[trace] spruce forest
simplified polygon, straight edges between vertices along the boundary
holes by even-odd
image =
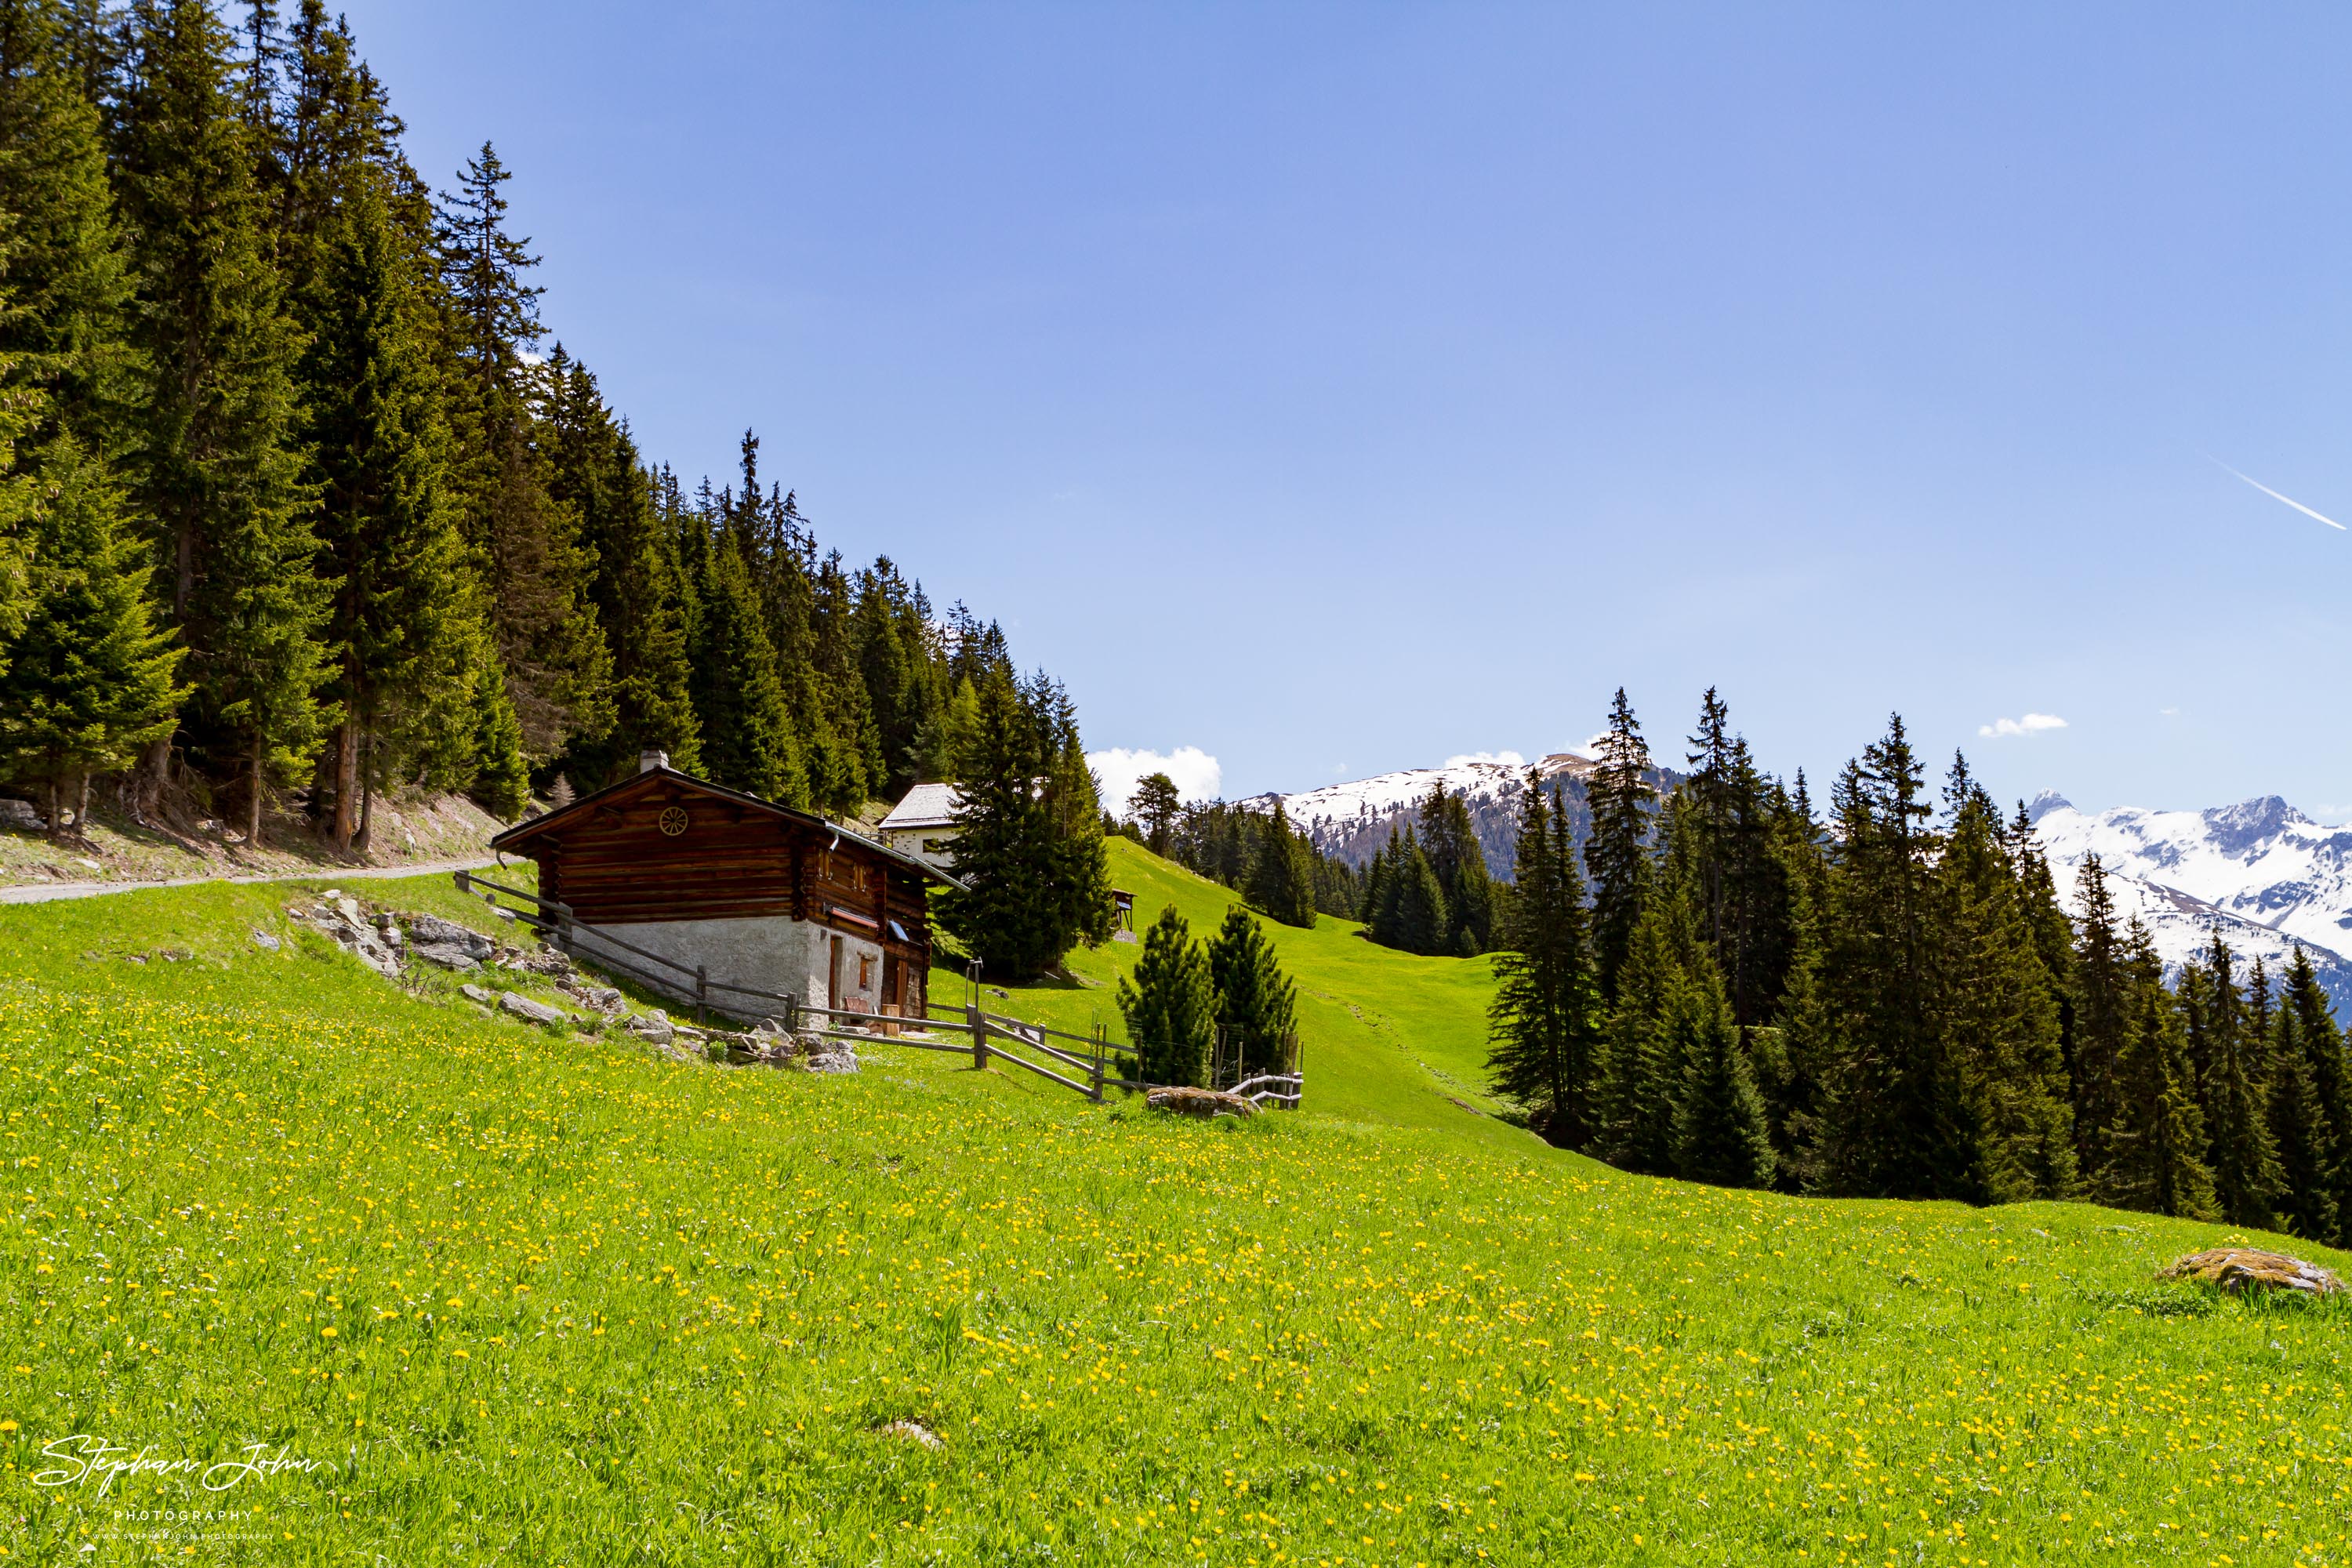
[[[625,419],[541,321],[530,242],[509,221],[507,169],[488,143],[440,191],[403,155],[401,123],[346,26],[313,0],[287,14],[256,0],[234,31],[204,0],[0,0],[0,777],[46,799],[53,833],[91,811],[94,788],[135,823],[220,816],[256,844],[277,825],[364,851],[373,798],[385,790],[462,791],[511,819],[536,788],[566,799],[635,768],[640,750],[665,750],[677,767],[782,803],[849,815],[922,777],[951,777],[993,712],[995,763],[1024,778],[1064,773],[1080,752],[1068,700],[1047,677],[1016,678],[1002,633],[959,605],[939,611],[887,556],[858,569],[822,548],[793,494],[761,473],[758,438],[743,435],[739,474],[690,487],[639,452]],[[1099,817],[1089,783],[1072,783],[1055,810],[1089,826]],[[1104,920],[1086,889],[1047,944]]]
[[[2352,1238],[2352,1055],[2304,952],[2281,974],[2242,964],[2219,935],[2173,986],[2137,920],[2120,923],[2095,858],[2073,889],[2056,887],[2021,806],[2007,819],[1957,754],[1937,793],[1899,719],[1835,778],[1825,816],[1817,816],[1801,772],[1791,786],[1762,774],[1711,689],[1689,743],[1687,780],[1661,796],[1639,722],[1620,691],[1591,787],[1591,831],[1580,854],[1557,800],[1533,780],[1520,796],[1516,874],[1497,908],[1490,1069],[1548,1139],[1634,1172],[1794,1192],[1992,1203],[2057,1197],[2284,1231],[2336,1246]]]

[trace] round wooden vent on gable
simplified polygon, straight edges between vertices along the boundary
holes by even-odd
[[[663,811],[658,819],[659,830],[666,836],[674,837],[683,835],[687,830],[689,824],[688,815],[683,807],[673,805]]]

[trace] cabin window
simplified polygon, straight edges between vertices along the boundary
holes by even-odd
[[[862,991],[870,989],[871,984],[872,955],[860,953],[858,961],[858,988]]]

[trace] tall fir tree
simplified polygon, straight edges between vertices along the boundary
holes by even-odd
[[[1446,790],[1441,779],[1419,807],[1415,833],[1443,896],[1445,920],[1433,951],[1459,956],[1475,956],[1491,946],[1496,894],[1467,806],[1460,795]]]
[[[317,546],[295,434],[294,366],[303,344],[284,311],[254,175],[255,137],[243,121],[230,76],[228,36],[205,0],[141,0],[131,14],[132,51],[124,94],[118,187],[133,243],[136,344],[142,352],[140,416],[129,445],[136,507],[154,521],[173,624],[185,649],[194,694],[187,738],[220,771],[243,773],[247,840],[259,842],[268,791],[304,761],[320,731],[326,586],[311,571]]]
[[[550,400],[545,418],[551,493],[580,520],[583,542],[596,559],[588,595],[606,633],[612,657],[613,729],[599,738],[574,737],[565,761],[578,776],[602,784],[625,775],[644,750],[663,750],[681,772],[704,772],[701,725],[692,693],[693,669],[689,628],[694,615],[678,533],[661,516],[654,476],[646,469],[627,426],[606,404],[593,374],[558,343],[548,360]],[[773,647],[772,630],[755,595],[754,610]],[[804,780],[798,798],[776,797],[796,806],[810,804]],[[783,679],[781,655],[774,655],[778,681]]]
[[[0,774],[44,789],[51,836],[64,837],[66,805],[74,805],[76,833],[87,838],[92,775],[127,768],[148,744],[171,731],[179,696],[172,677],[182,654],[151,621],[148,585],[153,569],[144,547],[121,518],[121,501],[100,462],[85,457],[68,434],[48,443],[40,477],[42,499],[34,524],[31,612],[20,634],[9,641],[0,676]]]
[[[1251,905],[1270,918],[1286,925],[1311,930],[1317,920],[1312,851],[1291,826],[1283,805],[1278,799],[1272,813],[1265,817],[1256,831],[1257,842],[1243,892]]]
[[[2113,898],[2099,857],[2088,855],[2077,874],[2078,917],[2075,939],[2075,1022],[2070,1076],[2078,1165],[2088,1194],[2105,1202],[2116,1186],[2116,1164],[2132,1135],[2121,1071],[2132,1047],[2137,1010]]]
[[[545,367],[533,362],[542,333],[537,301],[543,289],[527,279],[539,260],[509,227],[508,169],[488,142],[462,170],[458,188],[442,198],[437,209],[442,274],[449,314],[446,338],[454,357],[451,413],[466,458],[454,476],[467,539],[489,585],[490,624],[528,757],[544,762],[576,738],[600,739],[613,723],[610,647],[587,599],[598,562],[581,538],[578,514],[554,496],[534,407],[547,397]]]
[[[2273,1006],[2266,970],[2258,959],[2249,984],[2252,1031],[2270,1041],[2266,1110],[2280,1164],[2281,1191],[2274,1209],[2281,1226],[2296,1236],[2329,1243],[2342,1229],[2336,1207],[2335,1133],[2321,1099],[2315,1042],[2306,1035],[2304,1018],[2293,1005]]]
[[[1596,973],[1604,1003],[1615,1004],[1621,971],[1641,915],[1649,874],[1651,824],[1654,803],[1650,753],[1622,687],[1614,695],[1606,730],[1601,741],[1596,769],[1587,787],[1592,825],[1583,851],[1593,899],[1593,936]]]
[[[748,572],[739,552],[724,539],[698,542],[695,588],[698,609],[692,647],[690,689],[697,719],[701,765],[715,782],[782,805],[805,805],[811,791],[792,725],[776,659]]]
[[[1887,733],[1842,773],[1833,796],[1836,837],[1820,976],[1822,1004],[1836,1023],[1828,1071],[1836,1082],[1822,1118],[1817,1153],[1822,1184],[1831,1190],[1859,1195],[1916,1197],[1958,1194],[1974,1153],[1970,1130],[1954,1120],[1965,1101],[1933,1009],[1937,952],[1935,863],[1942,845],[1931,829],[1919,763],[1898,716],[1891,717]]]
[[[1068,947],[1052,890],[1056,878],[1054,825],[1037,784],[1046,763],[1033,720],[1010,680],[995,679],[981,693],[978,731],[959,768],[961,788],[953,870],[965,886],[940,894],[935,906],[940,920],[993,975],[1009,979],[1031,979],[1056,963]]]
[[[78,439],[77,472],[96,462],[100,483],[132,430],[140,384],[136,352],[129,340],[132,282],[124,243],[116,225],[102,119],[74,64],[75,18],[57,0],[0,0],[0,211],[10,215],[5,241],[8,308],[0,313],[0,357],[8,363],[0,388],[38,394],[23,436],[21,456],[29,460],[60,430]]]
[[[1506,903],[1494,964],[1497,985],[1488,1010],[1488,1073],[1496,1089],[1530,1107],[1530,1124],[1550,1142],[1575,1149],[1590,1146],[1595,1132],[1594,1103],[1599,996],[1593,974],[1583,887],[1571,831],[1532,769],[1520,795],[1515,857],[1514,896]]]
[[[1935,1055],[1950,1068],[1944,1091],[1952,1097],[1937,1114],[1972,1143],[1963,1167],[1938,1171],[1930,1189],[1937,1195],[1993,1203],[2067,1196],[2074,1185],[2076,1163],[2058,1011],[2026,912],[2024,892],[1991,801],[1956,763],[1949,795],[1954,811],[1937,866],[1934,1026],[1941,1037]]]
[[[1116,996],[1135,1053],[1135,1075],[1146,1084],[1200,1087],[1206,1081],[1216,1016],[1216,998],[1208,958],[1174,905],[1167,905],[1145,932],[1133,974],[1120,978]]]
[[[2201,1101],[2215,1203],[2221,1218],[2235,1226],[2267,1227],[2273,1222],[2284,1183],[2267,1112],[2267,1043],[2253,1037],[2246,1016],[2246,999],[2238,980],[2234,954],[2217,929],[2203,954],[2185,971],[2180,989],[2190,1057],[2200,1064]]]
[[[1709,952],[1700,951],[1691,969],[1671,978],[1662,1026],[1667,1037],[1666,1053],[1680,1061],[1681,1079],[1672,1110],[1673,1152],[1676,1173],[1685,1179],[1727,1186],[1769,1186],[1775,1166],[1765,1109]]]
[[[1233,905],[1205,948],[1215,1001],[1215,1023],[1223,1039],[1223,1058],[1231,1064],[1231,1083],[1265,1073],[1285,1070],[1287,1048],[1296,1029],[1296,987],[1283,973],[1272,944],[1258,921],[1244,910]]]
[[[388,729],[397,732],[440,696],[470,679],[465,655],[479,648],[475,599],[449,480],[450,444],[429,343],[431,315],[414,258],[403,252],[376,171],[362,167],[328,219],[304,311],[315,326],[300,364],[305,442],[320,503],[316,528],[323,549],[320,571],[333,584],[327,633],[333,676],[329,694],[334,709],[332,837],[341,847],[367,848],[379,765],[378,737]]]
[[[1684,984],[1689,940],[1687,910],[1673,889],[1645,889],[1643,910],[1620,965],[1617,996],[1606,1012],[1600,1048],[1593,1152],[1620,1167],[1644,1173],[1664,1175],[1675,1173],[1675,1111],[1683,1093],[1685,1062],[1667,1020],[1678,988]]]
[[[2352,1238],[2352,1058],[2347,1058],[2346,1042],[2307,952],[2299,942],[2292,955],[2278,1003],[2282,1028],[2290,1021],[2299,1037],[2300,1052],[2307,1064],[2323,1134],[2315,1152],[2314,1177],[2323,1187],[2336,1224],[2326,1239],[2340,1247]]]
[[[1143,829],[1145,845],[1156,855],[1166,856],[1170,853],[1173,830],[1181,810],[1181,801],[1177,785],[1165,772],[1156,772],[1140,778],[1128,804],[1129,816]]]

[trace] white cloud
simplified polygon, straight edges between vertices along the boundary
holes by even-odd
[[[1526,764],[1525,757],[1514,751],[1499,752],[1484,752],[1458,755],[1447,758],[1443,766],[1449,769],[1473,763],[1496,763],[1523,768]]]
[[[1989,738],[2028,736],[2041,731],[2067,728],[2067,721],[2057,716],[2029,711],[2020,719],[2000,718],[1990,723],[1979,727],[1979,736]]]
[[[1153,773],[1165,773],[1176,785],[1181,798],[1189,804],[1217,798],[1221,792],[1222,768],[1218,759],[1195,746],[1180,746],[1165,755],[1147,749],[1113,748],[1088,753],[1087,760],[1096,775],[1104,807],[1115,816],[1126,816],[1128,805],[1140,779]]]

